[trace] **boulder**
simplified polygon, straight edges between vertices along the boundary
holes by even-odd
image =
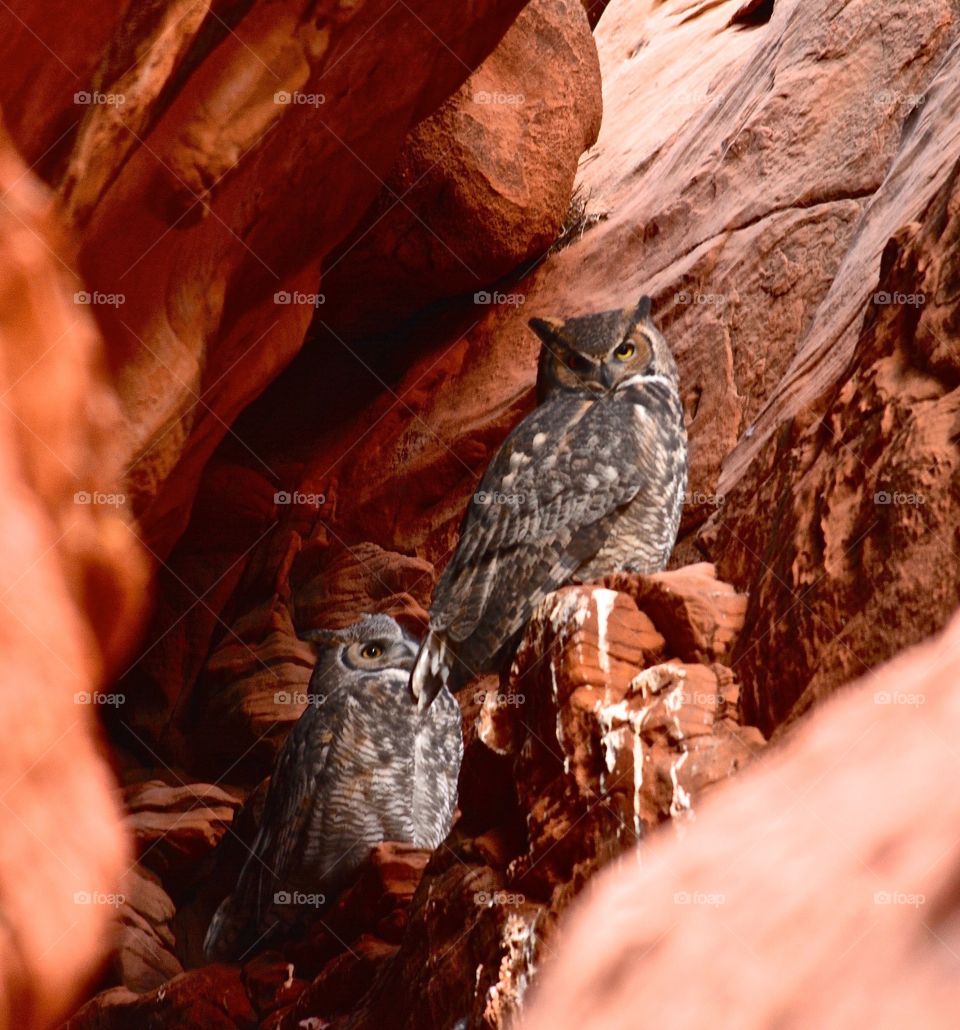
[[[532,0],[489,56],[454,95],[410,133],[382,191],[355,231],[330,256],[324,264],[324,303],[317,317],[340,336],[350,340],[388,331],[428,305],[458,294],[470,294],[478,305],[476,314],[513,290],[495,285],[507,275],[540,260],[559,236],[568,212],[579,156],[596,141],[601,117],[600,75],[596,49],[580,0]]]

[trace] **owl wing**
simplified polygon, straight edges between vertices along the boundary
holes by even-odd
[[[259,827],[233,893],[221,906],[209,928],[204,948],[210,957],[233,957],[252,946],[264,932],[263,920],[273,903],[274,894],[284,883],[293,858],[299,853],[302,835],[306,832],[310,812],[322,784],[341,715],[335,706],[322,710],[310,704],[290,731],[276,759]]]
[[[274,891],[285,882],[287,871],[295,854],[323,779],[335,734],[335,727],[330,725],[321,710],[311,705],[305,711],[289,734],[275,766],[260,828],[247,863],[252,879],[256,884],[257,912],[258,918],[270,907]]]
[[[625,427],[634,417],[635,406],[612,393],[594,401],[564,394],[542,405],[515,428],[491,463],[465,517],[458,549],[439,581],[431,610],[431,629],[460,642],[473,635],[493,603],[500,617],[496,631],[500,640],[508,639],[524,625],[539,600],[566,580],[601,547],[619,510],[635,497],[648,474],[644,427],[640,421]]]

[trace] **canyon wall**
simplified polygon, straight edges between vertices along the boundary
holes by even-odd
[[[960,221],[960,14],[952,0],[905,2],[486,0],[459,14],[432,1],[363,4],[157,5],[75,11],[20,3],[5,9],[0,99],[9,137],[3,165],[7,359],[8,590],[19,606],[4,645],[21,680],[55,701],[14,710],[5,779],[23,798],[2,815],[16,848],[1,881],[13,931],[1,957],[7,1024],[47,1025],[87,988],[72,1028],[504,1025],[628,1025],[644,997],[670,1025],[947,1023],[955,1009],[956,822],[935,788],[951,772],[958,571],[957,244]],[[655,577],[616,576],[553,593],[534,615],[505,683],[479,681],[461,696],[466,738],[459,823],[435,855],[387,842],[307,936],[234,965],[203,965],[198,941],[251,836],[274,754],[302,707],[314,656],[301,631],[380,610],[420,629],[466,504],[495,448],[532,405],[538,343],[526,321],[622,307],[646,292],[678,360],[692,459],[680,537],[669,571]],[[48,827],[67,809],[80,813],[49,854]],[[76,892],[115,900],[79,907]],[[73,704],[100,691],[115,704]]]

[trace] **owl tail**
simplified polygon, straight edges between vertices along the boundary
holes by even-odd
[[[422,714],[428,709],[446,682],[449,666],[446,640],[437,633],[429,631],[421,646],[411,674],[411,690],[418,703],[418,710]]]
[[[438,694],[445,687],[454,695],[475,678],[475,674],[460,658],[455,646],[451,646],[445,634],[430,630],[421,645],[411,676],[411,690],[418,703],[419,712],[423,714],[431,705]]]

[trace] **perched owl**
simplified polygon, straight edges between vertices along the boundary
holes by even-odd
[[[650,297],[642,297],[636,307],[558,321],[534,319],[529,323],[542,341],[537,381],[539,406],[511,432],[491,462],[463,520],[458,547],[437,584],[430,612],[430,628],[416,661],[410,685],[423,711],[444,686],[456,692],[476,674],[500,671],[512,653],[533,610],[545,595],[574,579],[586,581],[618,569],[648,573],[664,569],[676,540],[687,479],[687,443],[675,361],[665,340],[650,318]]]
[[[442,691],[425,719],[418,715],[408,681],[418,646],[389,615],[368,615],[345,630],[311,633],[324,645],[310,681],[310,704],[291,730],[275,762],[259,828],[233,893],[220,905],[207,931],[203,950],[212,961],[238,958],[269,937],[276,926],[297,924],[324,899],[329,900],[343,887],[374,846],[385,840],[411,843],[424,848],[436,848],[449,831],[456,803],[458,775],[463,749],[459,707],[450,693]]]

